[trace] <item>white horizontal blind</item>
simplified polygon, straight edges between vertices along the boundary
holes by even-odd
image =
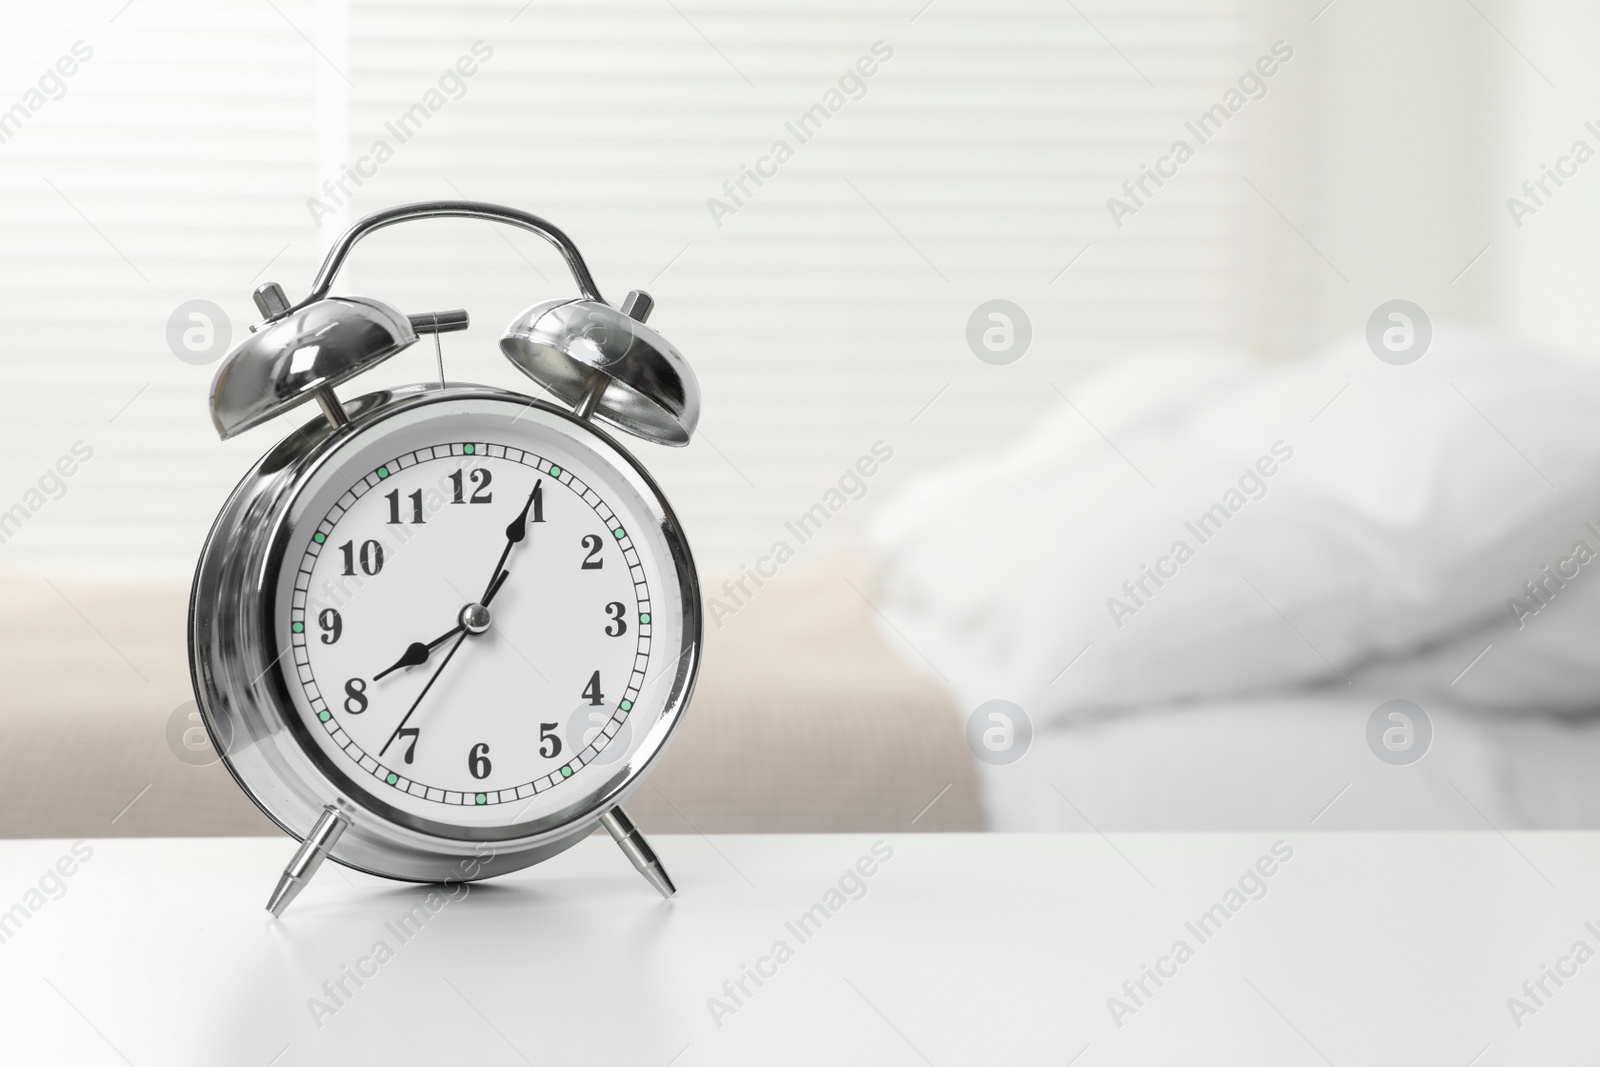
[[[1234,1],[1116,3],[1083,8],[1092,23],[1060,3],[951,4],[852,3],[666,4],[659,1],[520,5],[354,0],[350,154],[357,154],[478,39],[495,51],[458,101],[447,104],[353,199],[355,213],[407,198],[461,195],[513,204],[546,215],[575,237],[610,300],[640,286],[659,299],[653,322],[691,358],[706,393],[702,438],[682,453],[642,447],[681,510],[699,555],[723,567],[753,562],[879,438],[896,450],[873,491],[917,468],[1003,439],[1027,413],[1057,399],[1048,380],[1068,381],[1074,364],[1148,342],[1229,340],[1241,334],[1248,129],[1232,130],[1121,231],[1113,227],[1105,205],[1265,48]],[[387,237],[350,275],[361,287],[420,307],[468,304],[479,324],[467,339],[447,338],[452,374],[515,384],[493,342],[519,306],[573,288],[557,259],[537,241],[454,223]],[[1034,349],[1010,368],[980,364],[963,339],[967,316],[979,302],[1000,296],[1023,305],[1034,322]],[[782,138],[795,154],[718,225],[706,203]],[[877,72],[802,145],[790,126],[864,57],[874,58]],[[840,548],[870,502],[845,509],[823,543]],[[420,357],[395,376],[426,372]]]
[[[78,40],[93,54],[53,98],[0,146],[0,310],[6,388],[0,392],[0,510],[19,504],[32,512],[20,530],[1,526],[0,567],[39,567],[50,575],[84,571],[114,576],[184,575],[245,454],[220,447],[210,426],[205,395],[214,368],[182,364],[165,345],[165,321],[180,302],[203,297],[224,304],[241,330],[248,321],[250,279],[282,252],[275,269],[304,275],[313,255],[299,194],[315,173],[314,55],[289,20],[311,26],[310,0],[274,0],[272,5],[138,0],[131,5],[79,2],[21,6],[8,13],[0,80],[0,109],[15,103]],[[71,475],[59,500],[45,472],[79,440],[93,456]]]
[[[994,5],[767,2],[711,5],[624,0],[593,4],[349,0],[277,6],[323,46],[321,56],[269,6],[139,4],[140,32],[90,110],[62,115],[47,163],[153,282],[142,282],[48,191],[28,193],[35,211],[78,258],[43,272],[27,247],[8,241],[0,270],[35,287],[4,305],[13,326],[12,374],[32,376],[1,439],[10,490],[80,432],[68,399],[88,388],[106,418],[146,380],[157,380],[110,430],[88,473],[117,472],[52,506],[0,558],[42,561],[68,542],[88,554],[50,559],[58,567],[99,559],[181,573],[233,478],[288,422],[219,446],[203,421],[208,369],[185,368],[164,350],[164,317],[183,297],[210,295],[247,323],[250,285],[270,278],[303,293],[319,249],[359,214],[404,200],[458,196],[506,203],[547,216],[577,240],[608,299],[645,287],[659,300],[653,323],[692,360],[706,397],[701,437],[684,451],[638,446],[682,514],[703,564],[750,563],[880,438],[896,456],[816,543],[838,549],[886,486],[918,469],[1002,440],[1085,364],[1146,343],[1235,341],[1247,334],[1249,234],[1261,204],[1246,201],[1253,120],[1240,117],[1119,230],[1105,207],[1269,46],[1238,0],[1132,0],[1079,7],[1035,0]],[[559,259],[533,236],[455,221],[389,230],[360,245],[339,286],[415,311],[467,306],[475,327],[444,340],[451,377],[528,388],[496,351],[497,334],[522,305],[574,290]],[[993,297],[1021,304],[1034,324],[1029,354],[1007,368],[979,363],[964,340],[968,314]],[[422,379],[432,372],[431,344],[381,367],[365,384]],[[794,151],[759,188],[747,178],[737,204],[724,189],[782,140]],[[785,124],[834,99],[841,104],[804,143]],[[865,56],[873,76],[828,97]],[[390,127],[421,104],[403,142]],[[311,196],[339,213],[314,225]],[[336,188],[345,163],[370,175]],[[260,279],[251,277],[285,243],[290,247]],[[472,76],[445,75],[465,56]],[[737,209],[713,218],[710,197]],[[148,98],[125,98],[130,76]],[[347,19],[348,41],[328,38]]]

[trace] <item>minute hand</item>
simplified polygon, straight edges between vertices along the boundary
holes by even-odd
[[[498,590],[497,583],[501,580],[502,570],[514,546],[522,541],[526,536],[528,515],[536,497],[541,491],[542,479],[538,479],[520,513],[506,528],[506,544],[494,568],[480,603],[486,606]]]

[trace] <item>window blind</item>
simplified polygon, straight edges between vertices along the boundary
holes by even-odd
[[[1003,441],[1086,366],[1140,345],[1235,342],[1248,331],[1248,234],[1259,205],[1242,181],[1256,139],[1249,115],[1239,117],[1118,229],[1106,206],[1270,45],[1240,0],[1144,0],[1075,7],[1029,0],[998,5],[611,0],[597,4],[352,0],[217,6],[141,0],[115,20],[63,31],[59,13],[7,57],[6,85],[17,92],[77,36],[97,49],[68,92],[1,148],[5,227],[3,313],[11,329],[1,508],[78,438],[96,450],[62,501],[49,503],[0,553],[11,564],[184,574],[233,479],[294,420],[218,445],[204,411],[211,368],[182,365],[165,347],[166,316],[183,300],[204,296],[229,309],[236,341],[253,317],[247,292],[266,279],[303,294],[323,248],[354,217],[401,200],[458,197],[505,202],[551,218],[578,242],[608,299],[642,287],[658,298],[653,323],[691,359],[706,396],[701,436],[687,450],[637,447],[679,509],[703,565],[749,563],[881,440],[894,457],[815,542],[816,551],[846,548],[875,496],[919,470]],[[468,307],[474,328],[443,339],[450,377],[531,389],[497,353],[497,335],[523,305],[574,290],[558,257],[531,235],[460,222],[434,222],[380,233],[359,246],[339,285],[415,311]],[[967,320],[979,303],[1000,297],[1022,306],[1032,323],[1031,349],[1011,366],[983,364],[967,346]],[[432,345],[418,345],[365,380],[370,386],[431,376]]]

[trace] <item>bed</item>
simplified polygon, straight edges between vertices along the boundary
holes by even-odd
[[[1013,445],[916,479],[878,507],[866,555],[792,563],[735,614],[709,623],[698,693],[671,749],[628,808],[649,831],[713,832],[1593,828],[1600,818],[1600,566],[1600,367],[1481,338],[1440,333],[1426,359],[1406,368],[1379,363],[1358,341],[1311,359],[1263,368],[1244,358],[1181,352],[1126,359],[1085,380]],[[184,641],[186,586],[95,583],[15,573],[1,577],[0,836],[275,834],[206,748],[190,696]],[[968,719],[994,698],[1026,708],[1033,736],[1022,758],[1004,767],[977,760]],[[1391,700],[1411,701],[1432,728],[1419,760],[1385,761],[1370,723]]]
[[[661,765],[627,807],[641,827],[659,832],[821,832],[877,829],[952,831],[981,829],[983,820],[976,773],[947,692],[900,661],[875,633],[870,611],[845,580],[861,565],[839,561],[767,584],[760,596],[706,634],[706,654],[693,704]],[[205,741],[190,692],[185,640],[186,585],[76,582],[13,573],[0,578],[0,673],[6,692],[0,715],[0,837],[252,835],[279,833],[238,789]]]
[[[1600,823],[1600,723],[1588,717],[1496,714],[1428,702],[1433,734],[1427,755],[1406,767],[1382,763],[1368,748],[1365,722],[1393,693],[1384,687],[1331,686],[1295,693],[1125,709],[1037,732],[1026,756],[1010,766],[984,766],[966,746],[963,711],[947,687],[894,650],[873,610],[852,587],[870,589],[861,561],[840,559],[778,577],[747,608],[707,635],[707,657],[696,699],[664,763],[630,806],[640,824],[658,832],[966,831],[979,829],[1093,831],[1592,828]],[[194,733],[182,637],[185,591],[177,587],[70,585],[15,575],[0,582],[7,604],[0,647],[6,690],[0,749],[0,837],[276,835]]]

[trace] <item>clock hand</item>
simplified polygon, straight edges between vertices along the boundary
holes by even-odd
[[[425,663],[433,649],[465,628],[465,622],[459,622],[456,626],[426,644],[419,642],[412,643],[394,664],[374,676],[373,680],[377,681],[396,670],[405,669]],[[492,585],[482,606],[486,607],[508,575],[508,572],[503,571]]]
[[[468,635],[474,631],[468,628],[468,612],[475,607],[479,610],[486,628],[488,612],[484,610],[509,576],[504,565],[512,549],[525,538],[527,531],[527,518],[542,485],[542,480],[538,480],[518,516],[506,528],[506,544],[496,564],[490,581],[480,601],[463,609],[462,618],[456,629],[459,633],[453,645],[380,751],[380,758],[392,743]],[[397,666],[411,666],[424,662],[432,646],[417,644],[411,645],[397,662]],[[451,635],[446,633],[438,641],[446,640]],[[420,648],[420,659],[417,654]]]
[[[374,675],[373,680],[376,681],[397,670],[413,667],[426,662],[433,648],[461,631],[464,627],[459,623],[455,627],[426,644],[419,642],[413,642],[393,665]]]
[[[487,607],[496,595],[501,587],[509,576],[509,570],[502,570],[498,576],[487,591],[481,606]]]
[[[485,597],[482,603],[483,607],[487,608],[494,598],[509,576],[509,570],[503,569],[492,584]]]
[[[468,632],[462,631],[453,645],[386,742],[378,755],[383,756],[387,749],[399,735],[401,730],[404,726],[465,640]]]
[[[542,486],[542,478],[536,483],[519,515],[506,527],[507,542],[492,572],[491,582],[480,603],[487,605],[503,579],[504,573],[503,569],[513,547],[525,538],[527,531],[527,518],[534,501]]]

